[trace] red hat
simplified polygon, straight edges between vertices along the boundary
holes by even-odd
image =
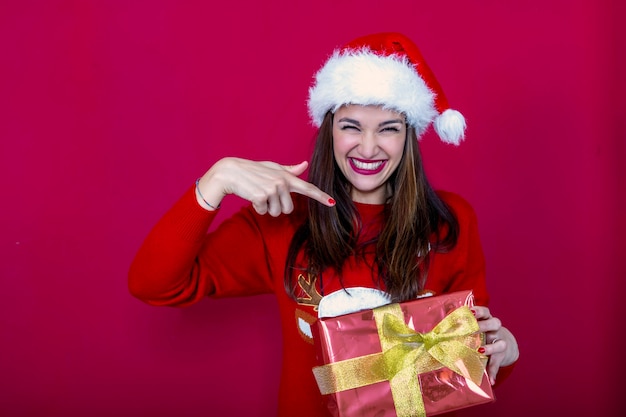
[[[344,104],[377,105],[403,113],[406,117],[408,124],[415,128],[419,138],[432,122],[441,141],[458,145],[464,137],[465,119],[458,111],[450,109],[446,98],[440,85],[425,61],[416,45],[404,35],[396,33],[379,33],[358,38],[350,42],[340,49],[336,50],[315,76],[315,83],[309,90],[308,108],[313,124],[319,127],[327,111],[334,112]]]

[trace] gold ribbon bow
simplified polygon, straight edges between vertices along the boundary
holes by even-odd
[[[481,340],[475,335],[479,330],[478,323],[468,307],[464,306],[457,308],[436,325],[431,331],[424,333],[417,332],[406,325],[400,305],[396,303],[377,308],[373,310],[382,349],[381,352],[332,363],[312,369],[322,394],[328,394],[356,388],[384,381],[389,381],[397,416],[402,417],[426,416],[419,381],[419,374],[446,367],[480,386],[485,367],[484,357],[476,352]]]

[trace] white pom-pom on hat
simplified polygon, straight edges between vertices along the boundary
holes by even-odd
[[[466,125],[464,117],[458,111],[450,109],[446,98],[441,87],[423,58],[417,46],[405,36],[397,33],[379,33],[358,38],[333,53],[324,65],[315,76],[315,83],[309,90],[308,107],[312,122],[316,127],[320,126],[327,111],[335,112],[340,106],[348,104],[377,105],[403,113],[409,125],[414,127],[419,138],[433,121],[435,130],[443,142],[457,145],[463,140]]]
[[[450,144],[459,145],[464,138],[464,134],[466,126],[465,118],[459,111],[448,109],[434,119],[434,126],[435,130],[442,141]]]

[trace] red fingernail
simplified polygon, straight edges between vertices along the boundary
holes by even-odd
[[[478,350],[479,353],[483,354],[485,353],[485,349],[484,347],[480,347]]]
[[[328,201],[329,204],[331,205],[335,205],[336,203],[334,199],[333,198],[329,198]]]
[[[476,316],[476,311],[474,309],[470,309],[473,315]]]

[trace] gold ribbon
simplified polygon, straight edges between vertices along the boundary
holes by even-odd
[[[373,310],[382,350],[381,352],[315,367],[313,371],[322,394],[327,394],[339,392],[389,380],[397,417],[425,417],[425,410],[419,382],[419,374],[446,367],[480,386],[485,366],[484,358],[475,350],[481,345],[475,334],[479,331],[478,323],[468,307],[464,306],[457,308],[436,325],[431,331],[424,333],[417,332],[406,325],[400,305],[396,303],[377,308]]]

